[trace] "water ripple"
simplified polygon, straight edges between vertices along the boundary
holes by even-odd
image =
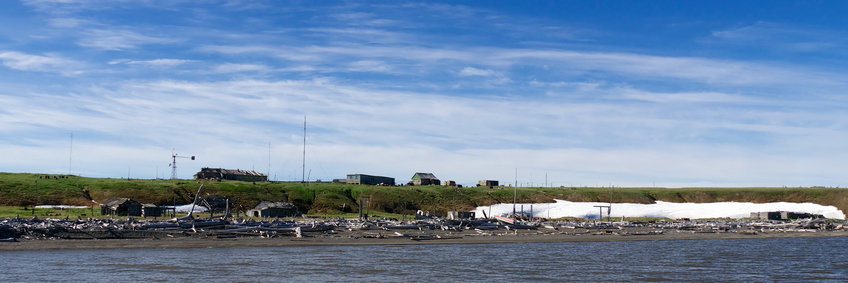
[[[534,281],[642,281],[652,282],[722,281],[840,281],[848,277],[848,255],[844,252],[848,246],[848,237],[838,238],[729,239],[718,240],[538,243],[432,245],[286,247],[166,249],[59,250],[47,251],[16,251],[0,253],[3,272],[0,276],[3,282],[132,281],[172,281],[176,279],[195,281],[228,282],[286,281],[442,281],[449,282]]]

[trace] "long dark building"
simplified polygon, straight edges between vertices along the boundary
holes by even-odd
[[[230,169],[216,168],[202,168],[201,171],[194,175],[195,179],[204,179],[225,180],[252,181],[267,181],[267,175],[251,170]]]
[[[355,184],[374,185],[378,185],[395,186],[395,179],[390,177],[378,176],[369,175],[363,174],[347,174],[346,184]]]

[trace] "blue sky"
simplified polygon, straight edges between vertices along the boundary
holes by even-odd
[[[307,169],[310,179],[343,178],[346,173],[384,174],[405,182],[415,172],[433,172],[439,177],[470,185],[480,179],[515,180],[525,186],[549,184],[571,186],[845,186],[848,110],[847,41],[845,5],[837,1],[473,1],[461,2],[341,1],[111,1],[33,0],[0,4],[0,172],[72,173],[85,176],[149,178],[168,176],[171,151],[199,157],[196,161],[178,160],[179,177],[187,178],[202,167],[254,169],[279,180],[300,180],[303,116],[308,118]]]

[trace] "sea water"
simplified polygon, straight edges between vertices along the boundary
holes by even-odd
[[[5,282],[84,281],[195,281],[240,282],[278,281],[295,282],[316,281],[445,282],[566,281],[721,281],[784,281],[803,282],[817,280],[845,282],[848,278],[848,237],[818,237],[814,238],[741,239],[596,242],[407,245],[268,247],[242,247],[175,249],[123,249],[20,251],[0,252],[1,280]]]

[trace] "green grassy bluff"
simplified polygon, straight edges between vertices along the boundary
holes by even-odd
[[[444,215],[449,210],[471,210],[478,206],[513,202],[513,188],[497,187],[469,187],[461,188],[442,186],[412,186],[392,187],[330,183],[264,182],[174,180],[88,178],[68,175],[14,173],[0,173],[0,206],[23,207],[47,204],[80,205],[94,206],[112,197],[128,197],[140,202],[161,205],[183,204],[191,202],[198,187],[203,183],[204,187],[201,197],[212,196],[228,197],[233,203],[235,210],[245,211],[252,208],[261,201],[286,201],[294,204],[303,212],[310,215],[339,215],[358,212],[360,199],[366,200],[367,209],[373,213],[401,214],[409,215],[421,210]],[[612,195],[609,188],[587,187],[525,187],[516,189],[517,201],[523,203],[536,203],[551,202],[555,199],[584,202],[608,202],[611,195],[613,203],[652,203],[656,201],[705,203],[730,201],[762,203],[769,202],[807,202],[834,206],[844,212],[848,211],[848,188],[790,188],[758,187],[728,188],[614,188]]]

